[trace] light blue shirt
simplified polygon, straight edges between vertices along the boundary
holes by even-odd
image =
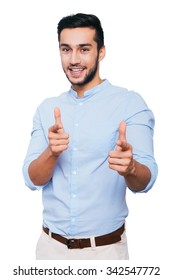
[[[119,135],[118,130],[121,121],[125,120],[127,124],[127,141],[132,145],[134,158],[139,162],[148,166],[152,174],[151,179],[144,191],[147,192],[153,185],[157,176],[157,166],[153,154],[153,138],[154,118],[153,114],[139,94],[120,87],[113,86],[108,80],[104,80],[101,84],[85,92],[83,98],[79,98],[73,88],[57,97],[47,99],[38,107],[34,117],[32,135],[23,167],[23,173],[26,185],[33,190],[42,188],[43,204],[44,208],[43,213],[43,224],[53,232],[66,236],[96,236],[112,232],[122,226],[128,214],[128,209],[125,198],[127,186],[123,176],[121,176],[115,171],[110,169],[108,165],[108,153],[114,149]],[[69,135],[69,146],[67,150],[61,153],[57,161],[52,178],[45,186],[35,186],[30,179],[28,173],[28,166],[35,159],[46,149],[49,143],[48,138],[48,129],[55,123],[54,116],[54,107],[59,107],[61,111],[61,117],[64,129]]]

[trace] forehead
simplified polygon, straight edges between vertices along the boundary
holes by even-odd
[[[76,45],[88,43],[93,44],[93,45],[96,44],[95,39],[94,41],[95,35],[95,30],[87,27],[81,27],[79,28],[66,28],[61,31],[60,38],[60,44]]]

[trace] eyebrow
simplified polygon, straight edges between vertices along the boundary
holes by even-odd
[[[76,45],[82,47],[87,46],[92,46],[92,44],[87,43],[84,43]],[[59,47],[70,47],[70,45],[65,43],[63,43],[59,45],[61,46]]]

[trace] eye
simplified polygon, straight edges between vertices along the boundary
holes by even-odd
[[[82,47],[81,52],[85,53],[88,52],[89,52],[89,48],[85,48],[87,47],[83,48]]]
[[[66,53],[70,51],[70,48],[66,47],[62,47],[64,48],[61,48],[61,52],[62,52]]]

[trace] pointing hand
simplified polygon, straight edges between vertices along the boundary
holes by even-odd
[[[61,114],[60,109],[56,107],[54,110],[54,112],[55,124],[49,128],[48,134],[49,144],[49,145],[52,155],[57,156],[59,156],[62,152],[68,148],[69,140],[69,135],[66,133],[65,133],[61,119]]]
[[[114,170],[118,172],[120,175],[125,176],[132,173],[134,170],[134,162],[133,158],[132,147],[131,145],[127,143],[126,136],[126,123],[127,122],[123,121],[120,123],[119,130],[119,138],[116,143],[116,147],[115,150],[109,152],[109,158],[108,163],[109,161],[109,167]]]

